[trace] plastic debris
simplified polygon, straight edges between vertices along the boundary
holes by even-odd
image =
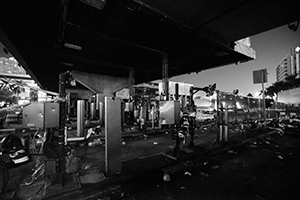
[[[185,189],[185,187],[181,187],[181,189]]]
[[[210,176],[206,173],[202,172],[201,171],[201,175],[205,176],[206,177]]]
[[[122,145],[125,145],[127,143],[124,141],[123,140]]]
[[[159,143],[157,142],[153,142],[154,145],[157,145]]]
[[[253,148],[257,148],[257,146],[255,145],[249,145]]]
[[[167,182],[171,181],[170,180],[170,178],[169,174],[164,174],[163,176],[163,180]]]
[[[100,140],[100,138],[96,139],[92,140],[94,141],[88,143],[88,147],[89,145],[90,147],[102,144],[104,143]]]
[[[207,161],[202,164],[206,165],[208,164],[208,163]]]
[[[84,169],[84,170],[88,170],[91,169],[91,164],[89,164],[85,166]]]
[[[237,154],[237,152],[230,150],[227,152],[230,154]]]
[[[183,174],[186,175],[190,176],[193,175],[189,172],[187,171]]]
[[[284,158],[280,155],[276,156],[280,159],[282,159]]]
[[[216,169],[220,167],[218,165],[214,165],[213,167],[212,165],[212,169]]]

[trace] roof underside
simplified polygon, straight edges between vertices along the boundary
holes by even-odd
[[[262,1],[229,0],[225,1],[219,0],[165,0],[108,0],[101,11],[85,2],[92,2],[101,4],[102,0],[34,0],[28,1],[10,0],[1,3],[0,21],[0,31],[1,41],[11,53],[40,84],[45,89],[57,91],[59,73],[70,70],[124,77],[128,76],[130,69],[134,69],[135,84],[162,78],[162,54],[168,55],[170,77],[191,72],[196,72],[241,61],[247,61],[251,58],[233,50],[233,45],[235,41],[258,33],[272,29],[299,19],[296,0]],[[83,48],[79,50],[66,47],[66,43],[76,45]]]

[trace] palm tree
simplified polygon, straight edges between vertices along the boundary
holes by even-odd
[[[298,87],[300,87],[300,79],[298,78],[296,78],[298,74],[294,74],[287,77],[286,77],[284,81],[279,81],[274,83],[265,90],[265,95],[268,95],[272,97],[276,94],[276,95],[280,92],[286,90]],[[261,92],[262,94],[262,91]]]
[[[25,92],[25,88],[24,87],[26,84],[21,81],[16,81],[18,80],[13,81],[9,81],[7,80],[1,79],[2,83],[0,85],[0,90],[2,90],[2,93],[6,94],[10,94],[6,100],[7,101],[12,103],[16,103],[18,102],[20,93]],[[13,98],[13,94],[17,95],[16,96],[16,98]]]

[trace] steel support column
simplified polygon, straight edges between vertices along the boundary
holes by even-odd
[[[59,173],[61,176],[61,183],[65,169],[65,158],[64,160],[65,148],[64,146],[65,142],[65,136],[64,129],[66,122],[66,83],[67,77],[66,73],[61,73],[59,77],[59,97],[61,98],[60,105],[60,109],[59,132],[58,138],[59,150],[59,156],[60,154],[59,163]]]
[[[169,85],[168,68],[168,58],[167,54],[164,54],[162,60],[162,82],[164,94],[166,98],[165,100],[169,100]]]

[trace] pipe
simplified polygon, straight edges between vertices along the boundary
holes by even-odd
[[[85,137],[74,137],[72,138],[67,138],[67,142],[71,142],[82,141],[86,139]]]

